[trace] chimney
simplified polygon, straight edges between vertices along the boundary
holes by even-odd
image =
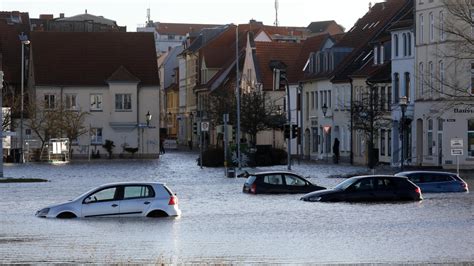
[[[369,12],[372,8],[372,2],[369,2]]]
[[[65,16],[65,14],[64,13],[60,13],[60,18],[64,18]]]

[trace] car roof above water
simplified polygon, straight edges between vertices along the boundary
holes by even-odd
[[[104,184],[99,186],[100,187],[114,186],[119,185],[155,185],[162,185],[162,186],[166,185],[166,184],[158,182],[152,182],[148,181],[144,182],[125,181],[123,182],[117,182]]]

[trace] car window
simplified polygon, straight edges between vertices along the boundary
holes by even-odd
[[[124,199],[139,198],[155,197],[154,196],[154,192],[150,186],[141,186],[135,185],[137,186],[125,186],[124,189]]]
[[[452,179],[449,175],[443,174],[428,173],[423,175],[424,182],[441,182],[452,181]]]
[[[376,179],[377,188],[380,189],[392,189],[397,185],[391,179],[387,178],[380,178]]]
[[[109,187],[111,188],[106,188],[98,191],[92,194],[83,201],[86,203],[90,203],[103,201],[107,201],[114,200],[115,197],[116,187]]]
[[[416,183],[422,183],[423,181],[423,179],[422,179],[420,174],[409,174],[411,175],[407,175],[408,179],[413,182]]]
[[[248,177],[245,183],[249,185],[253,183],[254,183],[254,182],[256,178],[256,176],[254,175],[252,175]]]
[[[264,178],[264,183],[275,185],[281,185],[283,184],[281,175],[279,174],[275,174],[277,175],[266,175]]]
[[[305,186],[306,184],[306,182],[300,178],[297,177],[292,175],[284,175],[285,179],[287,185],[292,186]]]
[[[350,186],[349,189],[353,191],[362,191],[373,190],[374,188],[374,182],[372,178],[364,178],[366,179],[362,179]]]

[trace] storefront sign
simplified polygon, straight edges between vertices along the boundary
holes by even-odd
[[[466,108],[462,109],[454,108],[454,113],[468,113],[468,114],[470,113],[474,114],[474,109]]]

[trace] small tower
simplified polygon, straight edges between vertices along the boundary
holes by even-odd
[[[278,4],[278,0],[275,0],[275,12],[276,18],[274,24],[274,25],[278,27],[279,26],[278,17],[278,10],[279,6]]]

